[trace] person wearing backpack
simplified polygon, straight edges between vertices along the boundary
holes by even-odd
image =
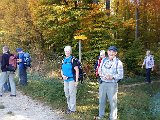
[[[110,46],[108,49],[107,54],[108,52],[108,57],[104,60],[106,61],[101,62],[100,66],[98,70],[98,72],[102,82],[99,86],[99,114],[97,118],[96,116],[96,120],[99,120],[103,118],[105,114],[105,108],[107,99],[108,97],[110,108],[110,113],[109,120],[117,120],[117,101],[118,85],[118,81],[123,78],[123,66],[121,61],[116,57],[117,53],[117,48],[114,46]]]
[[[10,69],[8,69],[9,63],[9,59],[12,54],[10,54],[8,46],[4,46],[3,49],[3,53],[1,63],[1,68],[2,72],[0,78],[0,94],[1,98],[3,93],[2,90],[2,89],[6,81],[9,80],[10,85],[11,89],[11,93],[10,96],[12,97],[16,97],[16,88],[14,78],[15,74],[14,72],[16,71],[10,71]]]
[[[3,91],[6,92],[10,91],[9,92],[11,91],[9,80],[8,80],[4,83],[3,87]],[[1,53],[0,56],[0,66],[1,68],[2,55],[4,53]]]
[[[97,60],[95,65],[94,68],[97,79],[98,77],[98,82],[101,83],[101,81],[100,77],[98,73],[98,70],[102,61],[106,58],[105,54],[105,50],[101,50],[100,52],[100,56],[98,58],[98,60]]]
[[[17,58],[18,67],[19,79],[19,84],[23,86],[26,86],[28,84],[27,77],[27,68],[25,64],[25,60],[24,53],[22,48],[17,48],[16,51],[18,53]]]
[[[79,71],[77,62],[73,59],[72,60],[73,56],[70,54],[72,53],[72,49],[71,46],[65,46],[64,50],[65,54],[65,58],[62,61],[61,71],[61,75],[63,79],[64,83],[64,88],[65,96],[67,99],[67,103],[68,107],[66,111],[67,115],[68,114],[72,113],[76,111],[76,98],[77,88],[79,75]],[[74,71],[76,72],[73,72]]]
[[[146,71],[146,78],[145,82],[147,83],[151,83],[150,75],[151,73],[151,69],[153,72],[154,66],[154,59],[152,55],[151,55],[149,50],[147,50],[146,53],[146,58],[145,56],[142,66],[142,70],[144,65],[145,65]]]

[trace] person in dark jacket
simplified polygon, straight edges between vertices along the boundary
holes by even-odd
[[[9,60],[10,54],[8,46],[4,46],[3,49],[3,53],[1,63],[1,70],[2,72],[0,76],[1,76],[0,79],[0,95],[2,98],[3,91],[4,90],[2,90],[4,85],[7,80],[9,80],[10,85],[11,89],[11,93],[10,96],[14,96],[15,98],[16,94],[16,88],[14,79],[14,75],[15,75],[13,71],[9,71],[7,67],[9,66]]]

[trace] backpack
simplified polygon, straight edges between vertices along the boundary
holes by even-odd
[[[10,54],[9,61],[9,66],[7,66],[7,70],[10,71],[16,72],[15,71],[17,68],[17,56],[13,54]]]
[[[84,77],[83,72],[82,65],[80,61],[78,61],[80,60],[74,57],[72,57],[72,62],[71,62],[72,64],[74,60],[75,60],[78,66],[79,72],[79,76],[78,80],[82,83],[83,83],[83,75]],[[75,75],[75,71],[73,67],[72,67],[74,75]]]
[[[75,77],[75,71],[73,67],[73,61],[75,61],[77,63],[79,71],[79,76],[78,80],[82,83],[83,83],[83,77],[84,75],[81,62],[78,60],[80,59],[78,59],[73,56],[72,55],[71,61],[72,67],[72,71],[75,79],[76,75]],[[62,65],[64,62],[64,58],[62,61]]]
[[[30,55],[27,51],[25,54],[24,52],[24,63],[25,67],[30,67],[31,69],[31,62],[32,60]]]

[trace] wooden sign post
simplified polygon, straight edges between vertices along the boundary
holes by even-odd
[[[74,36],[74,39],[79,40],[78,43],[79,41],[79,59],[81,63],[82,54],[81,53],[81,41],[86,39],[88,38],[84,35],[79,35],[81,36]]]

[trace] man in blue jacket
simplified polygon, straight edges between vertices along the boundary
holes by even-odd
[[[24,53],[22,49],[23,48],[17,48],[16,50],[18,54],[17,59],[18,57],[17,61],[18,63],[19,77],[19,84],[24,86],[27,85],[27,68],[25,66],[25,62]]]

